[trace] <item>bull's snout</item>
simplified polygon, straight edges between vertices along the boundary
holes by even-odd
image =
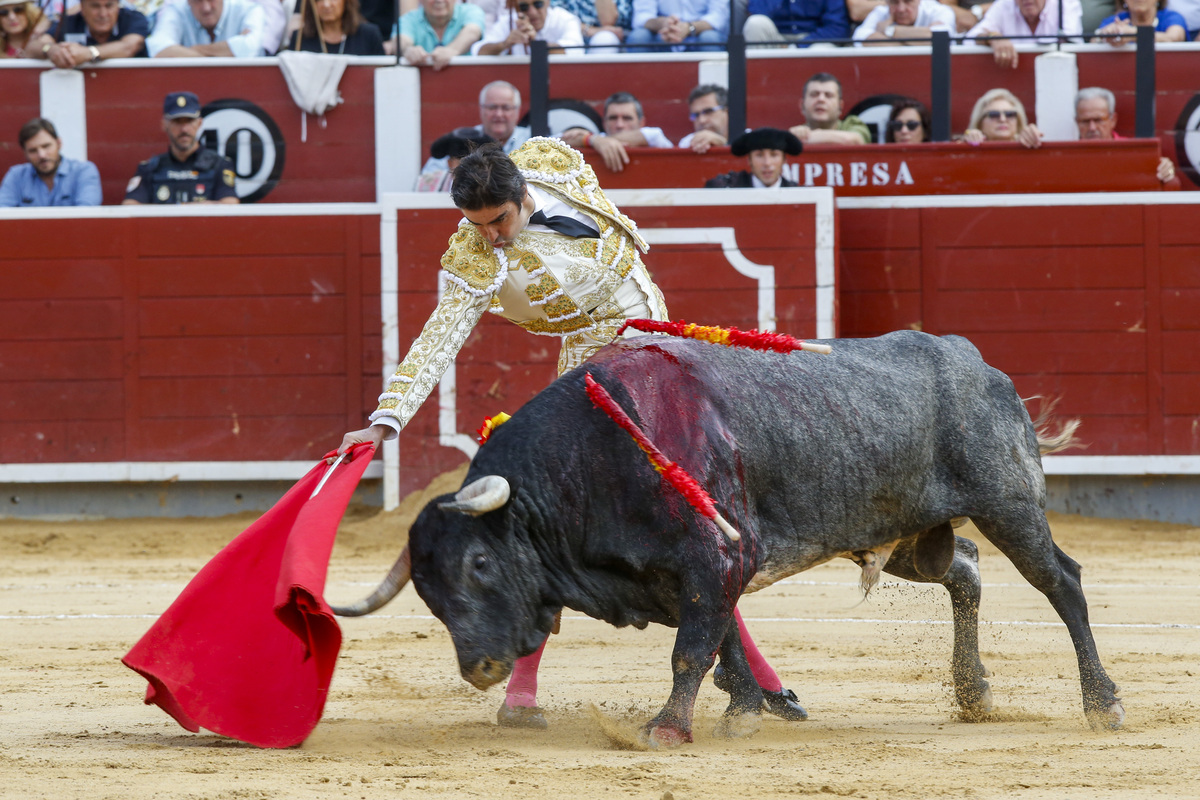
[[[489,658],[484,658],[471,665],[462,665],[461,672],[464,679],[479,690],[485,690],[508,677],[512,668],[512,662]]]

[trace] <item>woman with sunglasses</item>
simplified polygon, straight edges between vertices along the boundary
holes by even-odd
[[[508,0],[506,12],[501,14],[473,50],[477,55],[529,55],[528,45],[534,40],[547,42],[551,52],[565,52],[563,48],[582,48],[584,43],[580,19],[563,8],[554,7],[549,0]]]
[[[909,97],[894,103],[885,131],[885,143],[909,144],[920,143],[928,140],[930,125],[930,115],[928,109],[920,102]]]
[[[961,139],[971,145],[977,145],[983,142],[1018,142],[1027,148],[1040,148],[1042,135],[1035,125],[1029,123],[1024,106],[1018,98],[1006,89],[998,88],[986,92],[976,103],[972,112],[969,126]]]
[[[25,0],[0,0],[0,58],[11,58],[22,57],[26,47],[33,37],[36,23],[42,16],[36,5]]]

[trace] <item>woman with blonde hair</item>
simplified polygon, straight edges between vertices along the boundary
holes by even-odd
[[[24,0],[0,0],[0,58],[14,58],[24,56],[24,50],[35,35],[37,24],[43,16],[35,3]]]
[[[989,91],[979,98],[973,109],[968,127],[961,139],[971,145],[977,145],[983,142],[1018,142],[1028,148],[1037,148],[1041,145],[1042,134],[1035,125],[1029,123],[1025,109],[1020,100],[1007,89],[997,88]]]

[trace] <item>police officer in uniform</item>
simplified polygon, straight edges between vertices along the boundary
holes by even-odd
[[[195,94],[188,92],[173,92],[165,97],[162,127],[169,140],[169,151],[141,163],[135,175],[128,184],[124,204],[172,204],[208,201],[230,203],[239,203],[235,188],[235,174],[232,162],[227,158],[201,146],[198,137],[202,122],[199,100]]]

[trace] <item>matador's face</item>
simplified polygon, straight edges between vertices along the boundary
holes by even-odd
[[[464,216],[494,248],[502,248],[512,244],[519,233],[525,228],[534,209],[533,199],[526,193],[524,201],[520,204],[510,200],[499,206],[491,206],[473,210],[463,210]]]

